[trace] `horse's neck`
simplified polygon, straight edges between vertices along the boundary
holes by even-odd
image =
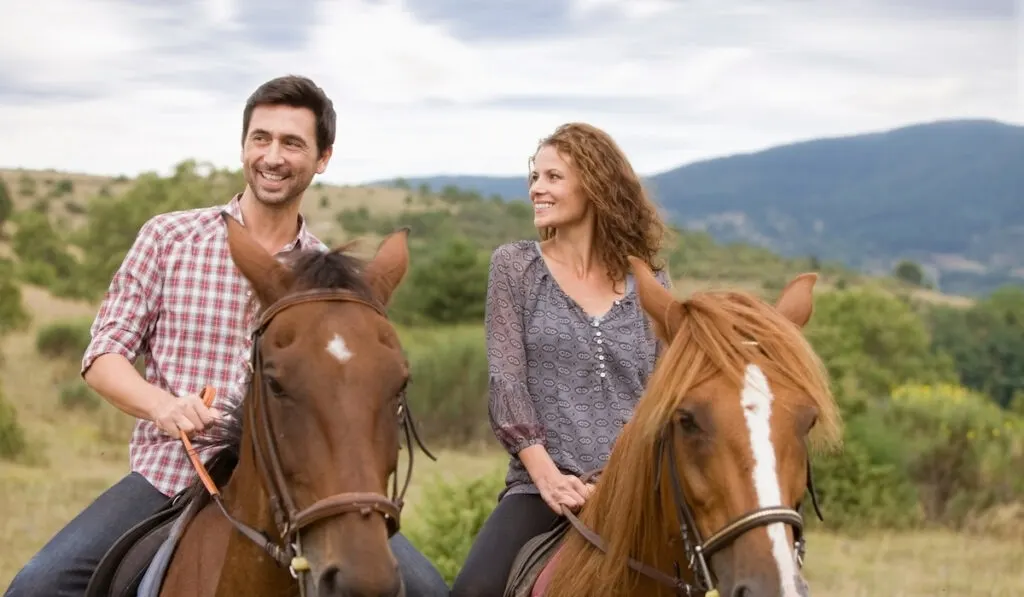
[[[221,593],[236,594],[240,587],[260,587],[259,594],[287,595],[294,585],[288,571],[277,564],[263,549],[229,525],[230,538],[220,581]],[[242,434],[238,462],[230,480],[222,491],[225,508],[237,520],[278,541],[278,532],[271,509],[269,496],[261,478],[256,462],[249,430],[245,429]]]
[[[607,554],[599,550],[581,535],[577,534],[564,547],[565,553],[559,560],[553,572],[559,579],[553,579],[543,597],[573,597],[577,595],[589,597],[605,596],[620,597],[677,597],[676,591],[644,575],[630,570],[621,572],[628,576],[618,577],[614,587],[605,584],[607,580],[594,573],[607,564]],[[659,535],[647,538],[650,544],[646,550],[631,554],[635,560],[659,570],[670,576],[679,575],[688,582],[693,582],[692,574],[689,570],[685,549],[680,540]],[[608,538],[608,529],[595,520],[592,528],[596,534],[604,538]]]

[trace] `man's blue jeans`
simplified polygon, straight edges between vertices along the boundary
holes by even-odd
[[[8,597],[80,597],[84,594],[93,571],[105,553],[123,533],[157,511],[169,500],[138,473],[130,473],[101,495],[48,542],[19,572],[4,595]],[[408,597],[448,597],[449,589],[443,578],[433,565],[403,536],[396,534],[389,543],[399,564]]]

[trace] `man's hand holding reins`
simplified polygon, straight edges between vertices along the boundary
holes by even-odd
[[[183,431],[190,437],[197,433],[201,433],[208,427],[221,418],[221,414],[217,409],[206,407],[200,395],[194,394],[178,397],[168,394],[168,399],[160,402],[154,410],[150,418],[163,432],[173,437],[179,437],[179,431]]]

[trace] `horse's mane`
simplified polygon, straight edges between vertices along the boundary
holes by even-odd
[[[799,328],[766,303],[750,293],[725,291],[698,293],[682,303],[684,314],[678,331],[660,359],[629,423],[624,427],[596,489],[579,517],[608,542],[608,556],[603,556],[576,532],[569,532],[548,594],[626,596],[635,587],[636,577],[625,565],[629,556],[672,574],[675,559],[669,548],[665,513],[656,479],[658,465],[656,443],[690,389],[715,376],[724,375],[742,388],[745,368],[750,363],[758,364],[772,383],[791,387],[813,400],[820,413],[811,439],[816,448],[838,445],[841,435],[841,420],[829,386],[826,370]],[[772,408],[785,408],[790,405],[781,403]]]
[[[310,249],[297,250],[287,255],[286,262],[294,279],[289,291],[294,292],[321,288],[350,290],[367,300],[373,294],[361,274],[366,262],[348,252],[355,243],[349,243],[329,251]],[[196,447],[199,453],[215,449],[219,451],[208,462],[208,468],[212,469],[225,462],[227,470],[223,474],[229,476],[238,457],[243,428],[244,399],[223,415],[209,432],[211,441]],[[256,319],[269,305],[259,305],[254,295],[245,311],[250,313],[255,306]],[[205,490],[198,478],[192,482],[191,490]],[[219,485],[226,484],[228,477],[213,480]],[[211,475],[218,476],[211,470]]]

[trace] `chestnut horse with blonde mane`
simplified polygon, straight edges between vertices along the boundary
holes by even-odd
[[[511,579],[506,594],[557,597],[701,596],[742,597],[796,597],[810,594],[801,572],[804,544],[801,505],[808,491],[815,500],[810,467],[810,447],[838,447],[842,424],[823,366],[801,331],[812,315],[815,274],[800,274],[787,285],[774,306],[743,292],[704,292],[679,302],[662,287],[640,259],[631,259],[640,302],[665,347],[645,391],[579,517],[566,510],[565,535],[535,582]]]
[[[340,250],[304,253],[288,268],[257,244],[240,223],[225,215],[232,259],[250,284],[262,308],[254,334],[252,358],[253,379],[241,407],[234,445],[238,460],[222,492],[209,484],[197,486],[196,512],[181,532],[159,591],[163,596],[281,596],[294,595],[391,597],[403,594],[401,577],[387,540],[398,531],[403,491],[398,489],[399,432],[404,428],[407,441],[415,437],[404,393],[410,372],[397,335],[384,308],[406,272],[408,263],[407,229],[384,238],[375,256],[365,264]],[[394,474],[392,496],[388,497],[388,481]]]

